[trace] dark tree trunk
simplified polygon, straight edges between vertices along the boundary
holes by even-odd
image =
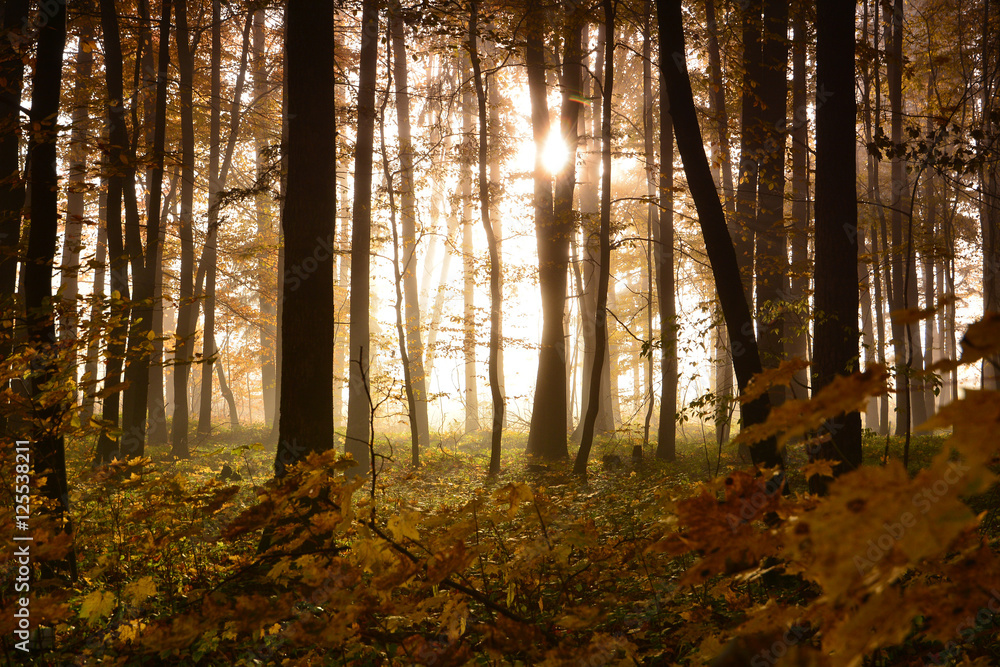
[[[362,39],[359,66],[358,119],[355,152],[353,219],[351,254],[349,398],[346,449],[358,463],[357,474],[365,474],[370,466],[369,443],[369,428],[370,412],[367,380],[370,356],[369,315],[370,294],[369,290],[371,237],[372,161],[375,114],[375,85],[377,76],[378,22],[379,0],[364,0],[362,10]],[[289,368],[284,368],[282,383],[282,405],[285,401],[284,384]],[[286,241],[286,265],[293,265],[294,261],[288,253]],[[290,360],[284,357],[285,364]]]
[[[573,195],[576,183],[576,157],[581,79],[581,26],[575,3],[571,0],[567,4],[562,77],[562,105],[559,130],[567,150],[566,163],[556,176],[554,196],[552,190],[552,179],[545,169],[543,155],[550,131],[544,57],[544,25],[534,25],[529,28],[527,60],[531,98],[533,136],[536,150],[535,173],[535,227],[539,261],[539,286],[541,295],[543,324],[527,453],[551,459],[567,458],[567,359],[563,320],[566,303],[570,240],[574,226]]]
[[[126,244],[132,269],[134,305],[131,310],[128,350],[130,359],[125,371],[125,377],[128,387],[123,395],[121,452],[124,456],[144,456],[147,406],[149,383],[149,335],[152,329],[155,266],[159,251],[160,210],[166,129],[166,101],[169,58],[170,0],[164,0],[160,23],[158,68],[155,107],[155,123],[149,207],[147,215],[145,252],[142,246],[141,234],[137,218],[134,225],[127,219],[126,230]],[[125,193],[134,195],[134,187]]]
[[[763,39],[759,86],[756,91],[761,103],[759,112],[761,148],[757,186],[757,217],[754,232],[755,247],[756,311],[761,360],[765,368],[776,368],[783,356],[783,302],[788,298],[788,252],[784,216],[785,163],[788,45],[788,4],[782,0],[763,0]],[[772,406],[784,401],[785,387],[777,387],[770,390]]]
[[[761,364],[750,311],[742,283],[735,249],[727,228],[725,216],[705,153],[686,66],[683,59],[673,59],[672,54],[685,52],[680,0],[658,0],[657,7],[660,32],[659,68],[666,79],[676,140],[699,219],[729,335],[738,384],[741,391],[746,387],[753,375],[761,371]],[[763,423],[771,407],[767,394],[744,405],[742,411],[744,426]],[[774,441],[768,440],[755,445],[751,450],[754,464],[777,467],[783,464]]]
[[[858,248],[855,143],[856,104],[854,88],[855,5],[837,0],[819,0],[817,11],[816,214],[815,267],[815,309],[823,315],[816,321],[813,353],[812,382],[814,396],[839,375],[858,370],[858,322],[859,300],[857,277]],[[861,465],[861,415],[855,411],[832,420],[825,425],[830,440],[810,451],[810,457],[837,461],[835,475],[853,469]],[[825,493],[826,489],[819,475],[810,480],[813,492]]]
[[[752,310],[753,302],[753,271],[754,239],[757,222],[757,194],[760,163],[765,154],[764,141],[765,129],[761,113],[761,108],[755,88],[763,81],[762,60],[762,0],[748,0],[742,5],[743,74],[741,104],[741,142],[739,174],[737,189],[736,223],[731,230],[739,264],[745,298]]]
[[[39,372],[31,378],[30,393],[40,425],[32,439],[35,473],[46,477],[41,494],[54,502],[55,520],[62,531],[72,536],[63,429],[70,415],[69,396],[52,396],[51,392],[59,392],[59,376],[65,374],[56,338],[54,298],[52,289],[53,265],[56,248],[58,221],[57,126],[64,45],[66,38],[66,4],[56,3],[55,10],[46,24],[39,29],[31,103],[32,134],[29,161],[31,226],[24,266],[24,289],[28,344],[39,353]],[[76,580],[76,562],[72,545],[66,558],[58,562],[43,561],[43,578],[61,574]],[[49,393],[40,404],[36,402]]]
[[[286,53],[288,114],[287,187],[282,217],[285,259],[288,266],[317,265],[315,270],[296,281],[286,281],[283,288],[281,401],[279,415],[279,440],[275,461],[275,477],[283,477],[288,467],[303,459],[308,453],[325,451],[333,446],[332,381],[333,319],[333,253],[317,251],[317,238],[325,242],[325,248],[332,248],[336,209],[336,180],[334,104],[333,2],[311,3],[290,3],[286,8]],[[377,25],[371,33],[365,32],[365,46],[377,44]],[[371,178],[371,150],[366,174]],[[373,27],[370,21],[365,21],[365,28]]]
[[[194,255],[193,216],[195,144],[193,114],[193,47],[190,41],[187,14],[187,0],[177,0],[176,14],[181,136],[181,169],[180,214],[178,221],[178,234],[180,242],[180,257],[178,314],[175,341],[173,375],[175,404],[173,414],[171,438],[171,452],[174,457],[185,459],[189,457],[188,434],[190,414],[188,387],[191,369],[196,310],[194,297],[195,259]]]
[[[24,183],[19,164],[19,149],[21,137],[20,113],[24,75],[22,52],[28,45],[25,40],[3,39],[0,43],[0,80],[5,82],[0,88],[0,333],[0,359],[9,359],[13,344],[15,321],[22,311],[16,297],[17,256],[21,230],[21,218],[25,195]],[[27,18],[28,0],[6,0],[2,9],[4,34],[15,36]],[[0,433],[7,433],[5,410],[0,409]],[[5,379],[0,385],[0,394],[9,385]]]
[[[661,325],[660,339],[661,345],[661,397],[658,427],[656,457],[670,462],[676,460],[676,424],[678,380],[676,311],[674,267],[673,176],[674,146],[673,124],[669,94],[665,77],[661,74],[659,81],[660,112],[659,127],[659,151],[660,155],[659,204],[656,262],[658,301]]]

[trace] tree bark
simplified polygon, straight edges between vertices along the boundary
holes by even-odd
[[[532,124],[535,147],[535,227],[539,261],[539,278],[543,323],[527,453],[551,459],[568,458],[566,418],[568,412],[566,339],[563,328],[568,276],[570,238],[574,227],[573,197],[576,183],[576,164],[577,136],[581,86],[581,24],[575,0],[568,0],[566,7],[563,64],[561,76],[562,100],[559,132],[567,150],[566,162],[556,177],[554,196],[552,189],[552,176],[545,171],[544,152],[551,131],[547,101],[544,54],[544,24],[537,14],[529,30],[526,58],[532,109]]]
[[[660,156],[659,181],[659,213],[658,220],[656,276],[661,327],[660,336],[661,397],[658,426],[656,457],[662,460],[671,461],[676,460],[676,424],[678,377],[677,351],[677,319],[675,298],[674,255],[674,213],[673,192],[674,130],[670,98],[666,78],[661,72],[659,79],[659,152]],[[650,53],[646,53],[646,62],[651,63]],[[650,109],[649,121],[652,125],[652,115]]]
[[[763,39],[758,93],[761,107],[759,111],[761,150],[757,183],[756,223],[754,228],[757,325],[762,364],[767,368],[776,368],[784,355],[782,339],[784,331],[783,303],[788,298],[788,252],[784,218],[785,161],[788,51],[788,4],[782,0],[763,0]],[[780,404],[785,398],[785,387],[777,387],[770,390],[772,405]]]
[[[858,322],[859,296],[857,280],[858,243],[855,153],[856,117],[854,54],[855,32],[855,5],[837,0],[819,0],[817,8],[816,218],[815,265],[815,309],[823,315],[815,323],[812,378],[814,396],[839,375],[858,370]],[[837,461],[833,472],[838,475],[861,465],[861,416],[855,411],[830,420],[825,426],[830,440],[809,451],[810,458]],[[825,477],[815,476],[809,481],[813,492],[826,493]]]
[[[472,177],[472,163],[466,158],[461,166],[462,228],[463,288],[463,344],[465,391],[465,429],[467,433],[480,430],[476,364],[476,326],[474,304],[475,280],[475,264],[472,217],[473,213]],[[464,89],[462,94],[463,142],[466,147],[466,155],[473,155],[472,119],[475,112],[474,92],[465,82],[468,65],[463,55],[461,71]]]
[[[0,81],[4,82],[0,87],[0,332],[0,359],[8,360],[13,347],[15,321],[22,312],[15,293],[22,210],[25,197],[25,189],[19,163],[21,132],[20,112],[24,80],[24,65],[21,53],[28,45],[26,40],[4,39],[0,41]],[[14,37],[27,18],[29,4],[27,0],[6,0],[2,9],[4,34]],[[6,410],[0,410],[0,432],[7,433]],[[5,379],[0,385],[0,395],[10,385]]]
[[[743,48],[743,74],[741,103],[741,141],[739,173],[737,188],[736,223],[733,227],[733,240],[740,265],[741,278],[746,301],[753,308],[753,286],[754,240],[757,223],[757,197],[760,162],[764,154],[764,127],[761,115],[761,105],[754,90],[763,80],[762,63],[762,0],[749,0],[741,5],[744,11],[742,32]]]
[[[180,215],[178,221],[178,234],[180,242],[180,260],[177,327],[175,339],[173,375],[175,405],[172,420],[171,455],[183,459],[189,458],[188,434],[190,413],[189,402],[189,387],[196,320],[196,304],[194,300],[195,258],[194,252],[193,219],[195,143],[193,115],[193,46],[190,41],[187,13],[187,0],[177,0],[176,14],[181,138]]]
[[[288,4],[285,15],[287,70],[287,188],[282,216],[285,262],[290,267],[316,266],[315,270],[284,282],[282,318],[282,368],[279,420],[279,441],[275,459],[275,476],[281,479],[288,468],[312,453],[329,450],[334,444],[332,404],[333,296],[333,252],[318,250],[318,243],[332,249],[336,209],[336,149],[334,113],[334,10],[332,2]],[[378,32],[371,13],[366,13],[364,47],[377,44]],[[368,171],[357,170],[359,180],[364,172],[371,181],[371,125],[368,126]],[[363,190],[356,197],[365,202]]]
[[[58,117],[64,46],[66,39],[66,4],[57,3],[54,12],[39,30],[31,102],[32,138],[29,158],[31,190],[30,196],[31,226],[24,266],[24,291],[28,344],[40,354],[39,372],[30,380],[30,394],[39,426],[32,439],[35,472],[46,477],[41,493],[53,502],[56,525],[72,539],[73,528],[70,517],[63,423],[69,419],[69,396],[58,396],[60,375],[60,355],[56,338],[52,277],[58,229],[58,184],[57,161]],[[63,573],[76,580],[76,560],[71,540],[69,554],[60,562],[42,561],[44,579]],[[44,393],[51,394],[39,403]]]
[[[790,247],[791,252],[790,279],[790,300],[793,309],[786,314],[784,322],[786,343],[785,350],[786,357],[808,359],[809,307],[808,293],[810,272],[809,259],[809,129],[807,91],[807,49],[809,41],[805,5],[801,4],[793,8],[792,77],[791,159],[791,186],[792,190]],[[809,373],[805,368],[795,373],[791,386],[791,393],[797,399],[809,394]]]

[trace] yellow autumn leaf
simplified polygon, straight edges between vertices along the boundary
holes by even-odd
[[[156,594],[156,587],[152,577],[146,576],[126,586],[124,592],[124,597],[131,603],[137,605]]]
[[[811,363],[798,357],[794,357],[780,363],[777,368],[767,369],[760,373],[754,374],[740,398],[741,403],[746,404],[761,396],[772,387],[789,385],[798,371],[806,369]]]
[[[109,616],[113,611],[115,607],[115,597],[113,593],[108,591],[95,591],[84,598],[78,614],[80,618],[85,618],[89,624],[93,625],[102,617]]]
[[[398,541],[404,538],[408,538],[412,540],[416,540],[420,537],[416,527],[419,514],[415,512],[406,511],[389,519],[387,523],[387,528],[392,535],[394,539]]]

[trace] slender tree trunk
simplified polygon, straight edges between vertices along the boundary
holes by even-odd
[[[730,338],[736,376],[741,390],[745,388],[754,374],[762,370],[750,312],[740,275],[736,252],[728,231],[724,213],[705,153],[686,66],[683,59],[673,59],[672,53],[685,53],[680,0],[657,0],[660,41],[659,68],[666,80],[678,151],[681,155],[690,190],[694,200]],[[751,450],[754,463],[771,467],[782,466],[782,461],[773,439],[756,444]],[[770,408],[767,394],[744,405],[742,411],[744,426],[761,423],[765,420]]]
[[[854,95],[855,6],[835,0],[819,0],[817,11],[816,215],[815,308],[822,315],[815,323],[813,382],[814,396],[840,374],[858,370],[858,318],[859,302],[857,278],[858,235],[844,231],[856,231],[858,222],[855,172],[856,102]],[[827,424],[830,440],[809,452],[811,457],[837,461],[834,472],[838,474],[861,466],[861,416],[857,411],[838,416]],[[809,481],[814,492],[825,493],[826,487],[821,476],[815,476]],[[828,98],[820,101],[824,91],[832,91]]]
[[[212,426],[213,365],[216,361],[217,351],[215,340],[215,292],[217,268],[217,254],[219,193],[222,187],[219,181],[221,122],[221,0],[212,0],[210,124],[209,139],[208,190],[208,226],[204,252],[201,261],[206,264],[206,283],[205,287],[202,371],[199,416],[197,431],[200,436],[211,434]]]
[[[419,302],[416,215],[416,205],[410,118],[410,107],[407,65],[407,54],[404,36],[404,26],[398,0],[393,0],[390,5],[389,16],[393,56],[393,71],[395,78],[395,99],[398,128],[401,187],[400,193],[403,261],[402,270],[403,289],[405,300],[405,311],[407,350],[410,379],[414,396],[415,413],[410,416],[416,421],[419,448],[429,447],[428,412],[425,371],[423,365],[423,348]]]
[[[496,477],[500,472],[501,439],[503,427],[504,403],[499,373],[500,325],[500,313],[502,305],[498,243],[491,223],[490,184],[487,172],[489,155],[488,144],[488,131],[489,127],[486,95],[478,50],[478,8],[476,0],[472,0],[469,28],[469,47],[475,90],[478,104],[479,126],[478,158],[480,211],[486,236],[490,261],[490,293],[491,297],[489,351],[489,378],[493,407],[489,477]]]
[[[107,230],[105,224],[107,191],[102,187],[99,195],[98,214],[98,225],[94,264],[94,276],[90,300],[91,308],[91,330],[88,336],[88,343],[85,366],[81,382],[84,392],[80,421],[81,425],[89,424],[94,415],[96,389],[100,363],[100,348],[101,338],[98,334],[100,324],[104,318],[104,308],[107,297],[106,284],[107,240]],[[102,176],[102,181],[107,181]]]
[[[794,308],[785,315],[785,356],[804,359],[808,358],[809,302],[808,295],[810,270],[809,261],[809,160],[808,152],[809,130],[807,90],[807,49],[809,41],[805,5],[799,5],[792,9],[793,25],[792,62],[791,175],[792,196],[790,245],[791,249],[790,282],[790,300]],[[798,399],[808,395],[809,375],[806,369],[796,372],[791,385],[791,394]]]
[[[281,326],[283,347],[279,420],[279,441],[275,459],[275,476],[281,479],[288,468],[311,453],[329,450],[334,444],[332,404],[333,296],[333,252],[317,251],[318,243],[332,249],[336,209],[336,147],[334,113],[334,3],[325,2],[311,4],[289,3],[285,12],[288,140],[287,147],[287,187],[282,214],[285,260],[290,268],[316,264],[316,269],[294,280],[284,282]],[[366,0],[362,65],[362,103],[370,90],[369,107],[362,107],[359,131],[359,151],[367,147],[367,170],[356,170],[360,182],[366,174],[370,191],[360,188],[356,200],[370,203],[371,155],[374,114],[374,96],[365,66],[374,70],[374,47],[378,40],[377,9]]]
[[[358,120],[355,150],[355,176],[352,224],[349,397],[346,449],[358,463],[355,474],[366,474],[370,465],[369,446],[369,426],[370,414],[367,378],[371,354],[369,330],[371,220],[373,139],[375,116],[375,86],[377,75],[378,21],[379,0],[364,0],[362,10],[362,39],[359,66]]]
[[[463,340],[465,395],[465,432],[472,432],[480,430],[476,367],[476,328],[474,304],[475,276],[475,265],[472,218],[473,212],[472,185],[472,163],[467,161],[461,164],[462,232],[463,282]],[[461,70],[464,89],[462,94],[463,142],[466,146],[467,155],[471,155],[473,150],[472,118],[475,112],[474,91],[464,84],[468,65],[463,55]]]
[[[177,0],[176,14],[181,138],[180,215],[178,221],[178,234],[180,242],[180,260],[177,327],[175,339],[173,375],[175,405],[173,415],[171,437],[171,455],[184,459],[189,458],[188,434],[189,426],[189,381],[193,358],[196,305],[194,298],[195,259],[193,229],[193,217],[195,144],[193,114],[193,47],[190,42],[187,13],[187,0]]]
[[[674,222],[673,183],[674,137],[671,101],[665,76],[661,73],[659,79],[660,118],[659,123],[659,207],[656,262],[657,288],[661,327],[660,338],[661,397],[658,428],[656,457],[662,460],[671,461],[676,460],[676,424],[678,377],[677,322],[675,297],[674,256]],[[644,49],[647,63],[651,63],[651,51]],[[649,121],[652,125],[652,115],[649,111]],[[731,172],[727,164],[724,169]],[[651,222],[655,216],[651,214]]]
[[[597,301],[595,321],[595,340],[593,370],[590,380],[588,408],[583,423],[581,442],[574,465],[574,474],[586,477],[588,460],[594,437],[601,392],[601,378],[607,341],[607,304],[611,259],[610,235],[611,215],[611,142],[611,116],[614,79],[615,17],[617,4],[615,0],[603,0],[606,33],[602,93],[602,161],[600,247],[599,279],[597,289]]]
[[[166,408],[164,396],[164,357],[163,334],[164,330],[163,291],[163,253],[166,237],[166,229],[169,213],[172,208],[177,186],[177,177],[176,172],[171,179],[171,184],[161,210],[158,253],[153,262],[152,270],[154,275],[153,310],[151,329],[153,336],[149,372],[149,391],[147,397],[148,429],[148,439],[150,444],[160,445],[168,443],[168,434],[166,426]]]
[[[36,414],[43,420],[33,438],[34,469],[39,473],[46,471],[41,493],[53,502],[56,525],[71,539],[68,555],[59,562],[43,561],[42,577],[47,579],[59,573],[76,580],[76,561],[72,543],[72,525],[69,513],[69,502],[64,439],[60,422],[69,418],[69,395],[62,397],[49,395],[43,402],[37,403],[45,385],[56,380],[62,373],[56,337],[52,269],[56,248],[58,221],[57,125],[64,49],[66,37],[66,4],[58,3],[47,23],[39,28],[34,79],[32,83],[31,109],[30,192],[31,226],[24,266],[25,306],[29,345],[40,354],[40,372],[31,378],[30,392]],[[46,392],[59,392],[54,387]]]
[[[596,320],[597,295],[596,291],[599,260],[599,171],[602,130],[602,90],[606,28],[602,23],[598,29],[598,36],[595,51],[596,66],[588,78],[592,81],[590,114],[591,126],[591,149],[585,158],[584,173],[581,183],[580,202],[581,227],[583,234],[583,290],[580,303],[580,325],[583,332],[584,354],[581,378],[581,419],[571,439],[580,441],[584,426],[584,417],[588,411],[590,378],[593,374],[594,346],[596,342],[596,334],[593,324]],[[595,433],[604,434],[613,432],[615,425],[611,402],[606,400],[599,404]],[[610,345],[606,345],[604,357],[605,366],[601,374],[602,396],[611,397]]]
[[[61,326],[61,339],[75,345],[78,334],[78,284],[82,229],[85,216],[85,192],[88,147],[87,140],[89,125],[89,86],[93,65],[93,29],[89,17],[81,16],[75,72],[69,164],[69,174],[66,198],[66,217],[61,264],[62,264],[61,287],[63,306]],[[72,365],[72,379],[75,386],[77,379],[75,356]]]
[[[274,355],[275,345],[275,305],[273,297],[277,287],[267,269],[268,264],[265,253],[270,254],[275,243],[275,236],[273,227],[271,199],[266,193],[261,192],[254,196],[254,207],[261,258],[257,263],[258,279],[258,303],[261,318],[260,337],[260,362],[262,399],[265,425],[274,423],[276,406],[275,397],[276,384]],[[254,101],[267,110],[269,85],[265,36],[265,10],[257,9],[253,16],[253,53],[252,68]],[[261,122],[254,127],[254,141],[256,176],[259,185],[262,181],[267,167],[264,154],[267,147],[265,124]]]

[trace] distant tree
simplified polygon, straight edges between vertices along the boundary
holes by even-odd
[[[584,418],[581,442],[574,465],[574,474],[586,476],[588,461],[593,442],[601,395],[601,378],[608,335],[607,326],[607,308],[611,253],[610,241],[611,213],[611,182],[612,174],[611,145],[612,141],[611,126],[612,99],[614,84],[615,18],[618,0],[603,0],[604,16],[607,33],[605,48],[605,63],[602,97],[603,102],[602,121],[602,169],[599,279],[597,289],[597,304],[595,318],[595,341],[593,371],[590,379],[588,408]]]
[[[365,474],[369,466],[369,440],[370,418],[368,375],[369,361],[372,354],[369,330],[371,222],[372,192],[372,163],[375,117],[375,88],[377,73],[379,0],[364,0],[362,8],[362,29],[359,68],[357,137],[355,145],[354,190],[351,254],[349,381],[348,419],[345,448],[359,464],[358,474]],[[293,265],[286,240],[285,266]],[[282,404],[285,400],[284,393],[285,381],[282,377]],[[288,34],[285,44],[290,45],[295,40]],[[282,368],[282,376],[288,376],[288,366]],[[331,104],[326,113],[330,113]]]

